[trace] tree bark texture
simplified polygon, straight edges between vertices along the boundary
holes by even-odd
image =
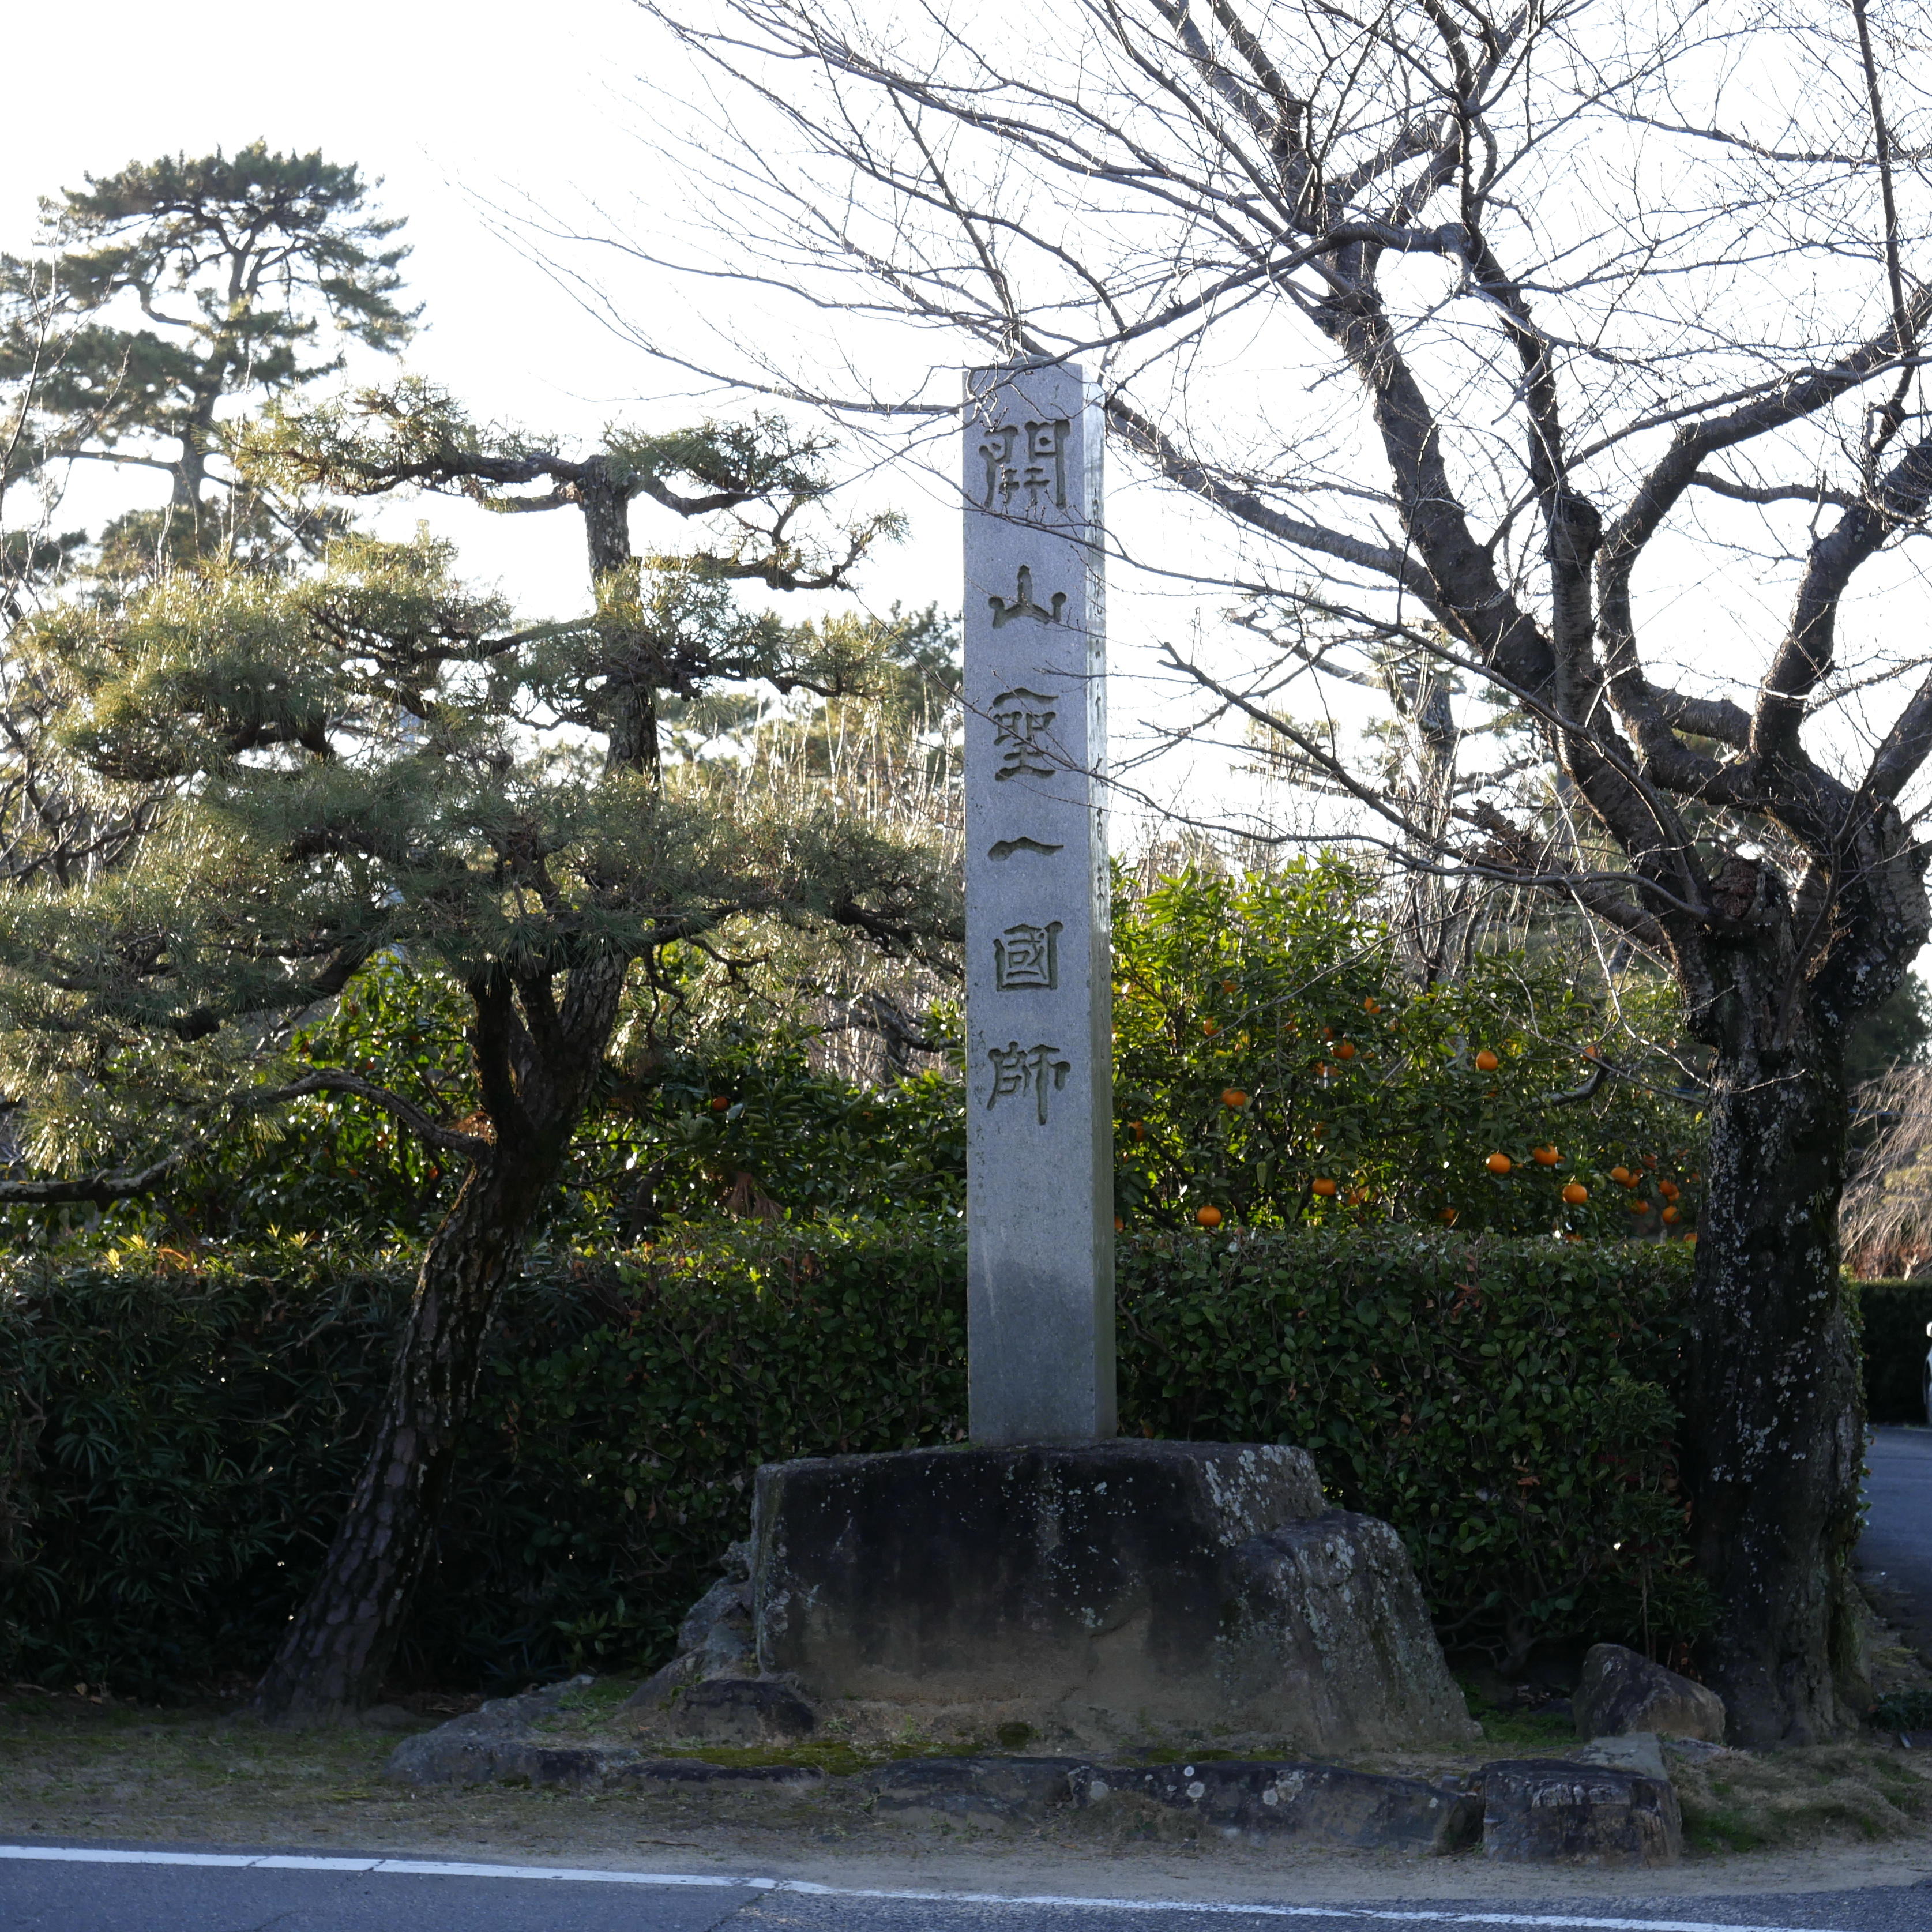
[[[471,986],[476,1016],[470,1037],[486,1110],[495,1128],[494,1144],[472,1168],[424,1258],[374,1439],[322,1569],[255,1694],[258,1714],[289,1725],[338,1723],[376,1700],[404,1628],[412,1595],[430,1557],[442,1504],[502,1294],[521,1259],[530,1229],[556,1179],[588,1100],[618,1011],[628,962],[608,953],[586,959],[570,971],[562,1005],[555,1003],[549,966],[489,971]]]
[[[520,1261],[529,1226],[554,1176],[554,1166],[537,1157],[495,1155],[472,1170],[425,1255],[374,1437],[346,1510],[310,1594],[292,1617],[279,1652],[256,1691],[256,1709],[272,1720],[295,1725],[340,1723],[374,1700],[394,1654],[415,1589],[430,1561],[441,1508],[501,1297]]]
[[[1810,1744],[1831,1738],[1856,1718],[1864,1688],[1854,1663],[1850,1564],[1858,1533],[1864,1415],[1854,1318],[1840,1267],[1837,1214],[1844,1181],[1848,1109],[1842,1062],[1843,1024],[1818,1008],[1793,966],[1788,908],[1772,905],[1772,928],[1743,944],[1706,945],[1717,991],[1700,1028],[1716,1052],[1708,1112],[1710,1136],[1687,1354],[1684,1467],[1692,1498],[1691,1534],[1699,1566],[1717,1601],[1717,1620],[1700,1646],[1703,1671],[1726,1702],[1730,1742],[1754,1745]]]

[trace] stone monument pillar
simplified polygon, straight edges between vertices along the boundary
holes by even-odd
[[[969,372],[964,418],[970,1446],[803,1459],[761,1468],[756,1480],[748,1588],[758,1671],[812,1701],[837,1704],[856,1736],[902,1736],[908,1723],[969,1743],[1009,1726],[1054,1747],[1216,1744],[1334,1751],[1464,1741],[1472,1731],[1400,1539],[1385,1525],[1328,1507],[1313,1462],[1299,1448],[1118,1438],[1114,1397],[1109,916],[1100,766],[1105,755],[1099,406],[1079,370],[1034,361]],[[736,1666],[712,1661],[694,1611],[692,1648],[638,1694],[675,1729],[680,1687]]]
[[[968,372],[964,411],[964,723],[970,1436],[980,1447],[1088,1442],[1114,1436],[1111,980],[1107,852],[1100,771],[1106,756],[1101,497],[1102,425],[1095,390],[1076,367],[1030,360]]]

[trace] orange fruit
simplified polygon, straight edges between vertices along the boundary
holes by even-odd
[[[1144,1142],[1146,1137],[1144,1126],[1142,1120],[1134,1120],[1127,1124],[1136,1142]]]
[[[728,1096],[718,1096],[713,1097],[710,1102],[712,1110],[717,1112],[728,1112],[730,1104]]]
[[[1683,1238],[1688,1244],[1696,1244],[1698,1240],[1697,1233],[1694,1230]]]
[[[1345,1061],[1353,1058],[1358,1051],[1352,1043],[1345,1040],[1337,1045],[1335,1049],[1336,1058]]]
[[[1618,1183],[1628,1187],[1635,1185],[1636,1177],[1626,1168],[1620,1165],[1610,1169],[1610,1178]]]
[[[1222,1211],[1216,1207],[1209,1204],[1198,1209],[1195,1217],[1198,1225],[1205,1228],[1212,1229],[1221,1225],[1223,1218]]]
[[[1337,1184],[1332,1178],[1318,1178],[1312,1181],[1312,1190],[1316,1196],[1325,1198],[1334,1197],[1337,1192]]]
[[[1222,989],[1224,993],[1231,996],[1237,992],[1236,982],[1230,980],[1224,980],[1221,983]]]
[[[1630,1211],[1634,1214],[1643,1214],[1649,1212],[1651,1204],[1648,1200],[1641,1198],[1634,1198],[1628,1204]]]
[[[1211,1036],[1218,1032],[1219,1029],[1217,1023],[1211,1018],[1202,1022],[1202,1029],[1204,1034]]]
[[[1493,1153],[1486,1158],[1486,1166],[1490,1172],[1499,1176],[1506,1175],[1511,1172],[1514,1164],[1510,1156],[1501,1152]]]
[[[1674,1205],[1666,1206],[1662,1212],[1661,1219],[1666,1224],[1674,1224],[1680,1220],[1681,1210]]]
[[[1324,1062],[1317,1062],[1315,1070],[1316,1078],[1325,1079],[1329,1070],[1328,1064]]]
[[[1659,1184],[1659,1191],[1666,1201],[1675,1202],[1679,1196],[1680,1190],[1674,1183],[1665,1180]]]
[[[1444,1223],[1453,1224],[1457,1218],[1458,1210],[1453,1208],[1446,1208],[1440,1211],[1439,1217]]]
[[[1573,1206],[1581,1206],[1588,1200],[1588,1190],[1580,1182],[1572,1180],[1562,1189],[1562,1198],[1566,1204]]]
[[[1121,1216],[1116,1215],[1114,1218],[1114,1227],[1116,1232],[1124,1232],[1124,1221]]]
[[[1658,1165],[1657,1157],[1653,1155],[1646,1155],[1640,1157],[1640,1164],[1647,1171],[1654,1171]]]
[[[1560,1157],[1558,1150],[1553,1146],[1541,1146],[1532,1149],[1532,1157],[1538,1165],[1546,1167],[1552,1166],[1558,1163]]]
[[[1499,1067],[1500,1061],[1497,1054],[1490,1049],[1485,1048],[1478,1052],[1475,1056],[1474,1064],[1478,1069],[1486,1072],[1492,1072]]]
[[[1222,1090],[1221,1098],[1223,1106],[1230,1109],[1237,1110],[1244,1108],[1248,1104],[1250,1096],[1245,1091],[1232,1087]]]
[[[1364,998],[1363,1004],[1364,1012],[1371,1014],[1378,1013],[1381,1010],[1378,1002],[1372,997]]]

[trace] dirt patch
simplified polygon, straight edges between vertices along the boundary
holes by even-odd
[[[1549,1896],[1820,1888],[1910,1883],[1932,1874],[1932,1836],[1920,1821],[1929,1785],[1912,1753],[1879,1744],[1712,1761],[1684,1796],[1733,1822],[1705,1832],[1684,1865],[1670,1873],[1617,1875],[1486,1866],[1480,1859],[1278,1850],[1191,1839],[1167,1812],[1067,1814],[1046,1826],[980,1826],[879,1816],[853,1786],[578,1794],[538,1790],[406,1790],[385,1784],[380,1774],[397,1735],[365,1730],[292,1734],[268,1731],[213,1708],[164,1711],[80,1698],[15,1693],[0,1708],[0,1834],[16,1840],[136,1842],[361,1852],[662,1870],[785,1874],[823,1882],[1201,1898]],[[1427,1771],[1473,1768],[1480,1752],[1455,1760],[1418,1756],[1360,1768]],[[1526,1740],[1497,1738],[1487,1754],[1525,1755]],[[568,1720],[570,1728],[593,1726],[601,1712],[587,1707]]]

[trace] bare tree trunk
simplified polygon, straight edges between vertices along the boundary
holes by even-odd
[[[1705,1670],[1728,1708],[1730,1741],[1752,1745],[1814,1743],[1841,1732],[1861,1694],[1850,1618],[1850,1556],[1856,1540],[1864,1418],[1854,1324],[1840,1270],[1837,1216],[1844,1184],[1847,1110],[1839,1030],[1819,1022],[1784,971],[1763,956],[1744,958],[1712,1019],[1718,1052],[1709,1112],[1710,1144],[1694,1282],[1684,1446],[1696,1559],[1718,1602],[1718,1622],[1699,1647]]]
[[[484,1348],[505,1288],[520,1263],[530,1222],[555,1174],[556,1163],[532,1153],[498,1153],[471,1172],[422,1262],[382,1415],[352,1498],[314,1587],[292,1618],[277,1657],[257,1688],[254,1709],[268,1720],[292,1725],[338,1724],[375,1700],[403,1632],[415,1588],[428,1564],[463,1424],[478,1384]]]

